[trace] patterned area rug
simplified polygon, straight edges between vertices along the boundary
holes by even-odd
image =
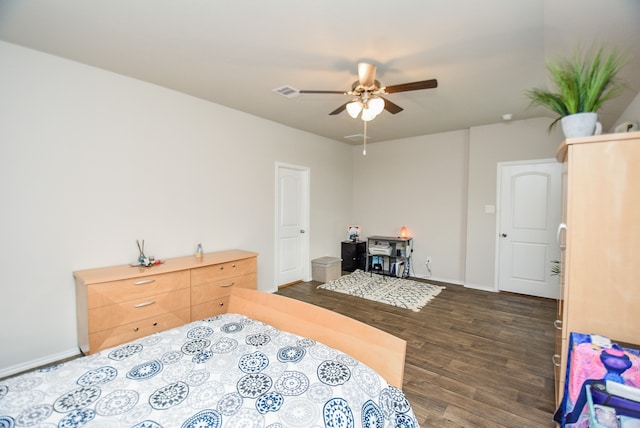
[[[352,273],[318,286],[318,288],[339,292],[390,305],[408,309],[418,312],[430,301],[438,295],[445,287],[422,282],[394,277],[368,273],[361,270],[357,270]]]

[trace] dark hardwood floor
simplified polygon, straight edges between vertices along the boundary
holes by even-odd
[[[359,320],[405,339],[407,344],[404,390],[422,427],[553,427],[554,396],[552,355],[554,351],[554,335],[555,301],[509,293],[493,293],[469,289],[459,285],[445,284],[446,289],[418,313],[318,288],[319,282],[313,281],[294,285],[278,290],[280,294],[327,308]]]

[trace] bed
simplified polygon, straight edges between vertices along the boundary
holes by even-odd
[[[57,427],[101,426],[108,427],[326,427],[419,427],[410,404],[401,390],[406,342],[385,332],[336,313],[299,301],[253,290],[233,289],[227,313],[194,322],[90,355],[0,381],[0,427],[28,426]]]

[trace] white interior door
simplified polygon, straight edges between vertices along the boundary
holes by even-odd
[[[559,292],[558,277],[551,275],[552,260],[559,260],[560,249],[556,239],[557,228],[561,221],[561,164],[554,161],[541,163],[511,164],[501,164],[499,168],[499,199],[497,261],[497,276],[499,290],[550,298],[558,298]]]
[[[275,252],[276,274],[276,286],[292,283],[297,281],[309,279],[309,241],[308,237],[309,209],[309,172],[308,168],[299,167],[281,164],[276,164],[276,248]]]

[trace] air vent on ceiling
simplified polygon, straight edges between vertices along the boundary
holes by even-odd
[[[300,93],[298,90],[290,86],[284,86],[277,88],[273,89],[273,92],[275,92],[279,94],[288,98],[290,98],[297,97]]]
[[[365,137],[365,135],[361,133],[360,134],[356,134],[345,136],[344,138],[349,140],[356,141],[363,141],[363,140]],[[369,139],[372,137],[366,136],[367,139]]]

